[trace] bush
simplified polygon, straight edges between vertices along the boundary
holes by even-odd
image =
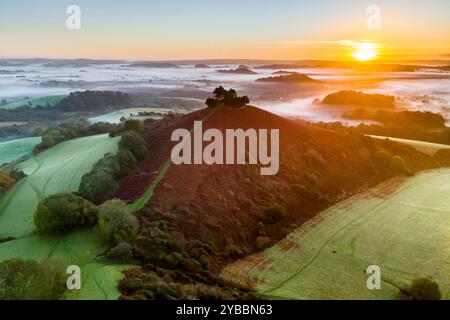
[[[378,166],[386,166],[389,164],[391,157],[391,156],[388,152],[383,150],[378,150],[380,151],[376,151],[373,155],[373,159],[374,163]]]
[[[396,298],[402,300],[440,300],[442,296],[439,287],[437,283],[429,279],[425,278],[417,278],[413,280],[413,281],[410,287],[406,289],[399,292]]]
[[[400,175],[409,175],[411,174],[409,169],[407,167],[405,160],[400,156],[393,156],[390,160],[390,167],[393,172]]]
[[[268,237],[262,236],[258,236],[256,240],[256,246],[258,249],[259,250],[263,250],[270,246],[271,242],[271,239]]]
[[[107,256],[111,259],[113,259],[118,260],[123,262],[127,262],[133,259],[133,255],[134,249],[132,245],[128,243],[124,242],[120,243],[116,246],[112,248],[108,251]]]
[[[113,246],[123,242],[132,243],[137,236],[139,227],[138,219],[133,214],[131,210],[123,201],[116,199],[105,202],[99,208],[98,223],[101,236],[105,242]]]
[[[142,121],[136,120],[126,120],[124,123],[124,127],[125,131],[134,131],[139,133],[143,133],[144,131],[144,126]]]
[[[112,177],[118,178],[122,176],[122,172],[118,157],[110,154],[106,154],[103,158],[97,161],[94,165],[92,171],[94,171],[101,172],[101,171],[109,173]]]
[[[0,187],[5,189],[9,189],[14,183],[15,182],[10,176],[8,173],[1,171],[0,172]]]
[[[445,166],[449,167],[450,165],[450,149],[442,149],[440,150],[434,154],[434,158],[441,166]]]
[[[285,210],[281,205],[277,204],[276,204],[271,207],[267,208],[263,211],[265,221],[270,224],[275,224],[280,222],[284,219],[286,214]]]
[[[224,250],[224,255],[227,257],[239,257],[244,255],[244,252],[242,248],[234,244],[230,244],[226,246]]]
[[[58,264],[44,263],[40,263],[32,260],[10,259],[0,263],[0,300],[54,300],[59,299],[65,290],[65,275],[62,269]]]
[[[95,170],[91,172],[86,174],[82,177],[79,189],[79,194],[85,198],[95,203],[100,203],[108,199],[114,195],[118,188],[118,184],[114,176],[110,172],[102,170]]]
[[[118,162],[120,166],[121,172],[121,176],[126,176],[130,174],[137,166],[138,163],[136,157],[130,151],[126,150],[121,150],[117,155]]]
[[[148,145],[142,135],[134,131],[130,131],[123,134],[119,143],[119,150],[128,150],[134,155],[137,160],[141,161],[145,159],[148,155]]]
[[[60,194],[52,195],[41,202],[34,214],[34,222],[38,232],[43,234],[58,235],[65,234],[71,230],[82,226],[95,224],[97,217],[97,209],[92,203],[76,195],[68,193],[66,194],[62,193]]]

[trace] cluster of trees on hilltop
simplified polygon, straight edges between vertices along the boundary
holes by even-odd
[[[81,111],[85,111],[100,110],[105,109],[109,107],[126,106],[130,104],[131,100],[130,96],[126,93],[109,91],[88,91],[81,92],[74,92],[70,93],[67,97],[62,100],[55,106],[65,112]]]
[[[248,96],[238,96],[235,90],[231,88],[228,90],[224,89],[221,85],[213,91],[214,96],[212,99],[211,97],[206,100],[206,105],[209,107],[216,107],[221,104],[227,106],[231,107],[236,108],[242,107],[249,103],[250,101]]]

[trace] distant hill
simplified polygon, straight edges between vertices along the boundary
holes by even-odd
[[[284,75],[290,74],[294,74],[298,73],[294,71],[278,70],[280,71],[276,71],[271,74],[276,75]]]
[[[263,82],[282,83],[292,84],[307,83],[319,83],[319,81],[315,80],[304,74],[298,73],[292,73],[294,74],[282,75],[273,77],[261,78],[256,80],[256,82]]]
[[[272,64],[256,66],[255,69],[298,69],[306,66],[299,63],[290,63],[288,64]]]
[[[210,68],[210,66],[206,64],[196,64],[195,63],[194,68]]]
[[[134,62],[136,63],[129,64],[128,67],[136,67],[155,68],[178,68],[178,65],[175,64],[170,62]]]
[[[249,69],[248,67],[244,66],[239,66],[239,67],[235,69],[225,70],[226,69],[217,70],[217,72],[224,73],[241,74],[257,74],[257,73]]]
[[[369,107],[376,108],[395,108],[395,97],[379,94],[367,94],[359,91],[349,90],[343,90],[328,95],[322,100],[322,104],[329,105],[357,106]]]

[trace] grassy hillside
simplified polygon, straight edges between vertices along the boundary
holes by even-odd
[[[27,138],[14,140],[0,143],[0,165],[16,160],[26,155],[31,155],[34,147],[41,142],[41,137],[33,137],[31,138]]]
[[[407,286],[414,277],[421,276],[430,277],[439,284],[444,299],[450,299],[450,268],[448,263],[450,256],[449,234],[450,226],[449,214],[450,210],[450,168],[423,173],[405,181],[394,179],[365,193],[353,197],[330,208],[287,236],[283,241],[259,254],[251,256],[230,265],[222,272],[222,276],[229,279],[239,279],[242,283],[253,284],[261,294],[274,298],[301,299],[392,299],[400,287]],[[369,265],[379,265],[381,269],[382,283],[382,290],[368,290],[366,286],[366,277],[365,271]]]
[[[48,103],[51,107],[55,105],[62,100],[65,96],[63,95],[57,95],[55,96],[49,96],[32,99],[27,99],[21,100],[17,102],[4,104],[5,105],[0,105],[0,109],[11,109],[9,110],[15,109],[21,107],[25,105],[33,107],[39,106],[46,107]]]
[[[434,143],[415,140],[405,139],[390,137],[385,137],[381,136],[369,135],[373,138],[380,139],[388,139],[392,141],[401,143],[409,145],[419,151],[429,155],[433,155],[435,154],[440,150],[446,149],[450,149],[450,145],[440,144]]]
[[[77,191],[82,175],[90,170],[95,162],[107,153],[117,153],[117,143],[119,138],[110,138],[106,135],[97,135],[68,141],[60,144],[21,164],[21,167],[29,176],[18,183],[0,200],[0,238],[15,236],[16,240],[0,243],[0,261],[14,257],[44,261],[48,259],[60,260],[69,265],[75,264],[81,267],[83,283],[81,291],[68,292],[67,299],[117,299],[119,295],[116,286],[121,276],[121,270],[126,266],[107,264],[96,257],[105,251],[95,228],[72,233],[62,237],[45,237],[33,235],[33,214],[39,201],[47,196],[60,192]]]

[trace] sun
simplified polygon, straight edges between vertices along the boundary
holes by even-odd
[[[355,50],[352,56],[358,61],[368,61],[372,60],[376,58],[378,54],[375,43],[365,42],[360,42],[353,45],[355,46]]]

